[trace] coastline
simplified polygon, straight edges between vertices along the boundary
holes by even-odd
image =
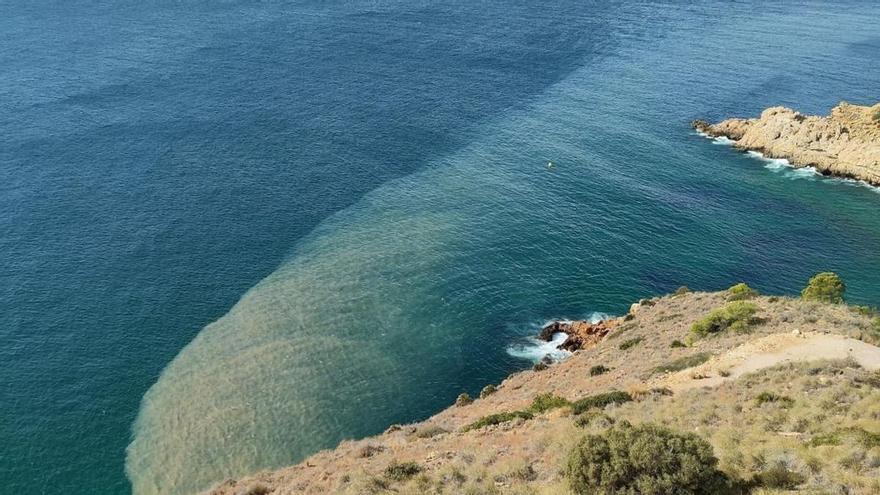
[[[784,159],[794,168],[813,168],[821,175],[861,181],[873,186],[880,186],[880,104],[872,106],[860,106],[842,102],[827,116],[805,116],[787,107],[772,107],[763,111],[759,117],[750,119],[732,118],[713,124],[700,120],[693,121],[691,125],[698,132],[708,137],[730,139],[732,146],[742,151],[756,152],[769,159]]]
[[[738,415],[718,416],[717,401],[741,401],[725,405],[723,410],[756,410],[750,403],[761,388],[808,375],[805,366],[812,370],[829,368],[826,386],[850,387],[851,380],[836,368],[844,365],[867,376],[880,368],[879,338],[867,333],[872,316],[845,305],[813,303],[794,298],[748,295],[757,312],[756,324],[747,332],[728,332],[689,342],[693,324],[736,298],[732,289],[713,293],[683,291],[634,303],[627,315],[597,322],[556,322],[546,325],[544,338],[553,329],[573,337],[581,334],[595,337],[562,361],[514,373],[500,383],[486,386],[478,398],[459,400],[420,423],[392,425],[381,435],[343,442],[335,448],[316,453],[299,464],[222,482],[203,493],[213,495],[304,493],[429,493],[440,492],[509,493],[568,493],[568,484],[559,471],[572,442],[585,431],[601,431],[618,421],[644,422],[659,417],[680,428],[698,428],[715,446],[723,463],[737,458],[741,451],[763,447],[767,433],[762,427],[746,433],[747,438],[727,452],[723,446],[731,427],[740,429]],[[778,437],[769,456],[810,448],[810,438],[821,438],[818,430]],[[625,399],[580,414],[577,403],[622,395]],[[690,423],[707,415],[715,417],[716,427]],[[394,474],[401,465],[413,471],[400,479]],[[868,479],[843,478],[851,473],[834,474],[850,482],[869,483]],[[816,428],[830,428],[836,425],[817,424]],[[793,401],[804,399],[792,391]]]

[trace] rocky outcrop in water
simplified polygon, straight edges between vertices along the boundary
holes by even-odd
[[[566,340],[557,348],[572,352],[581,349],[589,348],[593,347],[601,341],[617,324],[619,319],[609,319],[594,323],[582,320],[570,321],[555,321],[543,327],[541,332],[538,337],[542,340],[550,342],[554,334],[561,332],[567,335]]]
[[[876,186],[880,186],[880,103],[871,107],[854,105],[843,102],[831,110],[830,116],[805,116],[787,107],[772,107],[763,111],[758,119],[731,118],[714,125],[699,119],[693,122],[693,127],[700,132],[712,137],[726,137],[735,141],[734,146],[739,149],[761,152],[765,157],[786,159],[795,167],[813,166],[822,174],[862,180]]]

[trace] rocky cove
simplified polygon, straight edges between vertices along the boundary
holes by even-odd
[[[733,140],[735,148],[745,151],[757,151],[769,158],[787,159],[795,167],[813,167],[824,175],[860,180],[875,186],[880,185],[880,104],[863,106],[842,102],[827,116],[807,116],[789,108],[778,106],[765,109],[758,118],[732,118],[713,124],[700,120],[693,121],[692,126],[699,132],[711,137],[723,137]]]
[[[657,298],[651,299],[642,299],[632,304],[628,313],[620,317],[612,317],[597,321],[579,320],[555,320],[543,326],[537,339],[547,342],[551,342],[555,334],[562,333],[566,335],[566,339],[559,345],[557,349],[573,352],[594,347],[610,333],[627,322],[632,320],[640,308],[653,306],[656,302]],[[544,362],[553,361],[549,356],[545,356]]]

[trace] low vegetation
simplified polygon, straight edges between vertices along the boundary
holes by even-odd
[[[575,426],[582,428],[593,426],[606,427],[613,425],[615,423],[614,419],[599,410],[591,409],[575,416]]]
[[[385,447],[378,445],[367,444],[360,449],[358,456],[364,458],[368,458],[373,456],[384,451]]]
[[[757,395],[755,399],[756,405],[760,406],[767,403],[778,403],[784,407],[791,406],[794,401],[789,397],[777,394],[769,391],[765,391]]]
[[[435,425],[431,425],[420,428],[416,431],[415,436],[419,438],[432,438],[438,435],[444,434],[449,432],[445,428]]]
[[[473,403],[473,400],[468,393],[462,393],[456,398],[455,405],[459,407],[465,406]]]
[[[487,385],[481,390],[480,394],[480,398],[483,399],[496,392],[498,388],[494,385],[490,384],[488,385]]]
[[[735,301],[729,303],[723,307],[712,311],[705,317],[694,324],[691,329],[693,334],[699,337],[704,337],[728,330],[739,332],[743,332],[749,329],[749,327],[757,322],[755,315],[758,310],[757,305],[751,302],[745,301]]]
[[[805,482],[806,476],[787,468],[783,462],[776,462],[773,466],[756,473],[749,484],[755,487],[760,487],[779,490],[793,490]]]
[[[485,416],[470,424],[464,427],[461,431],[465,432],[489,426],[497,425],[518,419],[529,420],[533,418],[533,414],[527,411],[515,411],[511,412],[504,412]]]
[[[571,405],[571,403],[566,399],[550,393],[545,393],[539,395],[534,398],[532,403],[529,408],[528,411],[532,413],[539,414],[554,409]]]
[[[637,345],[643,341],[643,337],[635,337],[637,338],[632,338],[625,341],[620,344],[619,347],[620,350],[626,350],[631,348]]]
[[[581,439],[568,456],[566,474],[572,491],[579,495],[608,495],[631,494],[659,495],[664,494],[716,494],[724,491],[727,485],[725,477],[717,468],[718,462],[709,443],[694,434],[678,432],[659,426],[648,424],[633,427],[625,422],[598,434],[588,435]]]
[[[386,467],[384,474],[388,479],[396,481],[404,481],[414,476],[422,471],[422,467],[418,464],[414,462],[405,462],[399,463],[394,461]]]
[[[839,428],[825,434],[814,437],[811,441],[811,445],[816,446],[828,445],[831,446],[838,446],[844,444],[846,440],[849,440],[865,449],[871,449],[880,448],[880,433],[875,433],[865,430],[864,428],[851,426],[852,427]]]
[[[738,301],[752,299],[760,294],[745,283],[738,283],[728,289],[728,301]]]
[[[572,403],[572,410],[574,414],[579,414],[590,409],[600,409],[612,404],[621,404],[632,400],[630,393],[619,391],[612,391],[605,393],[597,394],[583,398]]]
[[[804,300],[838,304],[843,302],[846,286],[842,279],[836,273],[830,272],[823,272],[812,277],[805,288],[801,291],[801,296]]]
[[[675,372],[703,364],[711,358],[712,354],[707,352],[702,352],[682,357],[659,366],[653,370],[658,373]]]
[[[590,368],[589,372],[590,376],[598,376],[606,373],[610,371],[611,369],[603,365],[595,365]]]
[[[696,431],[713,446],[719,468],[733,480],[742,480],[756,495],[774,493],[762,490],[801,490],[810,494],[841,493],[880,493],[880,373],[865,370],[848,361],[825,361],[821,362],[784,364],[762,370],[712,388],[697,388],[657,401],[630,402],[605,412],[615,422],[626,420],[634,424],[662,418],[664,426],[683,431]],[[808,401],[791,398],[808,397]]]

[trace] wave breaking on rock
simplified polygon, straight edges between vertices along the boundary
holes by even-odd
[[[759,118],[746,119],[733,118],[714,124],[701,120],[692,121],[692,126],[700,133],[709,137],[731,139],[734,147],[744,151],[754,151],[769,159],[786,159],[795,168],[813,167],[823,175],[859,180],[874,186],[880,186],[880,104],[872,106],[861,106],[842,102],[827,116],[806,116],[786,107],[772,107],[763,111]]]

